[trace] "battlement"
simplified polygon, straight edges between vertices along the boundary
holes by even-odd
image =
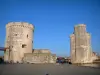
[[[86,26],[85,24],[77,24],[79,25],[75,25],[75,27]]]
[[[6,29],[7,28],[15,26],[13,27],[19,27],[28,28],[33,30],[34,28],[34,26],[33,25],[26,22],[10,22],[6,25]]]

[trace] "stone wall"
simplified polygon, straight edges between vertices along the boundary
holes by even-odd
[[[51,53],[50,50],[46,49],[33,49],[32,53]]]
[[[76,59],[76,55],[75,46],[75,35],[73,34],[71,35],[70,36],[70,50],[71,62],[73,62],[74,63]]]
[[[44,51],[40,50],[42,51],[39,50],[37,50],[32,53],[25,53],[24,56],[23,62],[26,63],[56,63],[56,55],[55,54],[47,53],[49,52],[47,49],[47,51],[42,50]],[[44,52],[48,52],[46,53]]]

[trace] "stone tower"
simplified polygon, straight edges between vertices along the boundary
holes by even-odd
[[[75,50],[75,36],[76,35],[72,34],[70,36],[70,50],[71,48],[70,52],[71,58],[72,61],[70,62],[74,62],[75,60],[76,55],[74,54],[76,53]]]
[[[4,61],[8,61],[11,62],[9,61],[18,62],[22,62],[23,56],[24,58],[24,53],[32,53],[32,48],[33,44],[32,46],[33,40],[33,32],[34,28],[33,25],[25,22],[11,22],[7,24],[6,27],[6,36],[5,47],[9,47],[8,51],[7,49],[6,52],[4,54]]]
[[[74,35],[73,33],[70,37],[71,51],[71,61],[74,63],[86,63],[90,62],[91,54],[91,50],[90,46],[91,48],[90,38],[91,38],[89,33],[87,33],[86,29],[86,25],[82,24],[80,24],[74,27]]]

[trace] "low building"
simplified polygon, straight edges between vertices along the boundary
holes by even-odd
[[[34,49],[32,53],[25,53],[24,55],[23,62],[26,63],[56,63],[56,55],[55,54],[51,54],[51,52],[47,49]]]
[[[99,59],[96,52],[92,52],[92,60],[94,61],[98,59]]]

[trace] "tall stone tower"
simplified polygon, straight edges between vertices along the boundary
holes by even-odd
[[[71,49],[71,59],[72,63],[86,63],[90,62],[91,54],[92,50],[91,52],[91,46],[90,39],[91,37],[89,33],[87,33],[86,29],[86,25],[82,24],[80,24],[74,27],[74,35],[73,33],[70,37]]]
[[[7,49],[6,52],[4,54],[4,61],[8,61],[11,62],[9,61],[18,62],[22,62],[22,58],[24,57],[24,53],[32,53],[32,49],[33,37],[33,32],[34,28],[33,25],[25,22],[11,22],[7,24],[6,27],[6,36],[5,47],[9,47],[8,51]]]

